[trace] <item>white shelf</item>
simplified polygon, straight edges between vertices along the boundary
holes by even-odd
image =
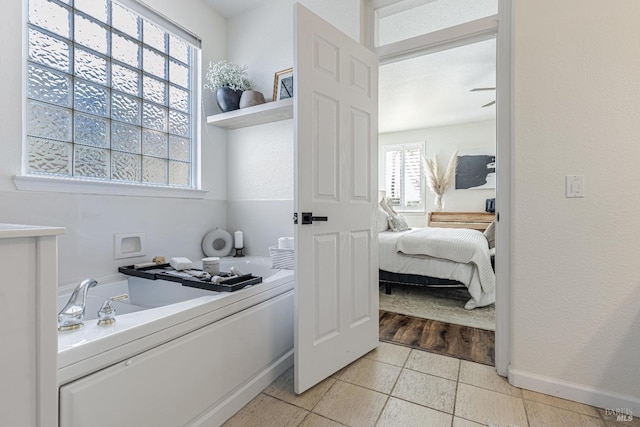
[[[280,101],[270,102],[246,108],[209,116],[207,118],[207,123],[223,128],[230,129],[234,129],[289,119],[293,118],[293,98],[289,98]]]

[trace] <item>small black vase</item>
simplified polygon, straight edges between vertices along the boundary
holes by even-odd
[[[216,94],[216,98],[218,106],[222,112],[226,112],[235,110],[239,109],[239,104],[241,96],[243,91],[239,90],[233,90],[228,87],[222,87],[217,89]]]

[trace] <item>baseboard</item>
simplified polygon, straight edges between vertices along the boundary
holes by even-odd
[[[616,393],[579,384],[564,381],[527,372],[514,369],[509,366],[508,373],[508,378],[510,383],[517,387],[573,401],[600,408],[606,409],[628,411],[636,417],[640,416],[640,400],[635,397]]]
[[[220,426],[254,398],[289,368],[293,366],[294,358],[294,350],[291,349],[273,363],[257,374],[250,380],[221,402],[213,408],[208,411],[191,424],[192,427],[216,427]]]

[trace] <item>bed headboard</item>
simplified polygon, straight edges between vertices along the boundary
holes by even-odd
[[[428,221],[427,225],[430,227],[451,228],[462,228],[475,229],[483,232],[495,218],[495,213],[479,212],[428,212]]]

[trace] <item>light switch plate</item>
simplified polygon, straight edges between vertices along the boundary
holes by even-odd
[[[584,197],[584,175],[567,175],[565,178],[565,182],[566,198],[580,198]]]

